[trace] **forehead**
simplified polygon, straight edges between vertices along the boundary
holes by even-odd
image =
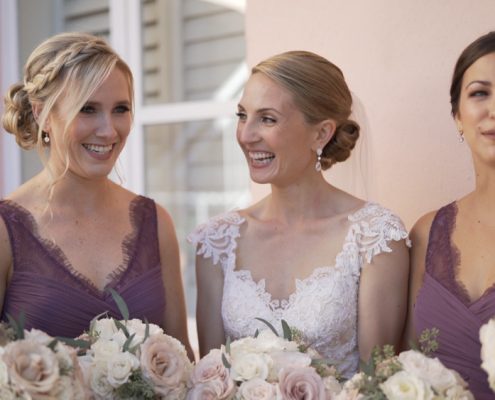
[[[251,76],[245,86],[243,94],[240,102],[242,106],[255,109],[268,108],[274,108],[279,110],[290,109],[294,109],[295,105],[292,94],[288,90],[272,79],[259,72],[252,75]]]
[[[98,86],[90,97],[90,100],[96,98],[102,97],[111,98],[115,98],[119,100],[129,100],[130,94],[129,80],[127,74],[118,67],[114,67],[110,73],[102,83]]]
[[[475,80],[495,82],[495,53],[490,53],[483,56],[478,59],[465,71],[463,79],[464,86]]]

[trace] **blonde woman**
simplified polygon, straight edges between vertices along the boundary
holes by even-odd
[[[108,310],[111,316],[120,316],[108,288],[116,289],[128,304],[132,318],[147,318],[184,343],[191,354],[187,336],[185,308],[176,236],[170,215],[150,199],[136,195],[110,180],[108,176],[126,143],[133,119],[133,78],[128,66],[102,39],[87,34],[65,33],[49,38],[35,49],[25,64],[23,81],[12,85],[5,97],[5,113],[2,120],[4,128],[15,136],[18,144],[24,149],[38,148],[44,162],[43,170],[0,202],[0,303],[3,319],[8,314],[16,317],[25,312],[26,326],[41,329],[54,336],[74,337],[84,331],[93,317]]]
[[[301,331],[307,343],[313,346],[325,357],[334,361],[342,374],[348,378],[357,371],[359,358],[367,360],[374,345],[397,344],[403,328],[407,299],[408,253],[406,242],[407,233],[398,217],[378,204],[363,201],[333,186],[325,180],[321,171],[347,159],[359,136],[359,125],[350,119],[352,98],[340,69],[324,58],[311,52],[293,51],[271,57],[254,67],[238,106],[237,139],[246,157],[252,180],[271,185],[271,194],[249,208],[218,216],[196,230],[190,237],[198,246],[197,266],[198,300],[197,315],[200,352],[204,354],[223,343],[227,337],[234,339],[253,334],[264,325],[254,318],[263,318],[279,329],[281,318]]]

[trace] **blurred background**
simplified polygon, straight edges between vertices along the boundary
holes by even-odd
[[[409,229],[419,216],[459,197],[472,190],[474,179],[467,145],[458,142],[455,126],[450,115],[449,86],[454,63],[464,47],[478,36],[494,29],[495,0],[354,0],[0,0],[0,88],[2,93],[21,76],[22,65],[34,47],[47,37],[61,31],[84,31],[105,37],[129,64],[135,75],[136,113],[133,129],[113,177],[130,189],[152,198],[169,210],[175,222],[181,250],[183,272],[193,344],[195,304],[194,249],[186,240],[187,234],[210,217],[227,210],[246,206],[266,194],[270,188],[250,183],[246,165],[235,139],[236,105],[251,67],[264,58],[286,50],[303,49],[317,52],[340,66],[354,95],[353,117],[362,125],[362,136],[350,159],[324,174],[330,182],[363,198],[381,203],[399,213]],[[0,199],[41,169],[36,152],[20,151],[11,135],[1,133],[0,138]]]

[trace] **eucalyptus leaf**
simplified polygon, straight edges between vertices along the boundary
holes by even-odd
[[[18,322],[13,316],[7,313],[7,316],[9,324],[12,328],[14,331],[15,337],[20,340],[24,339],[24,325],[25,317],[23,312],[19,313],[19,318]]]
[[[228,355],[229,354],[231,353],[231,339],[229,335],[226,340],[225,348]]]
[[[73,348],[88,349],[90,348],[91,344],[89,341],[81,339],[75,339],[63,337],[56,337],[55,339],[66,344],[67,345],[73,347]]]
[[[292,341],[292,332],[289,326],[285,320],[283,319],[282,318],[281,323],[283,331],[284,338],[288,340],[288,341]]]
[[[262,322],[270,328],[276,336],[279,336],[278,333],[271,323],[266,320],[262,318],[257,317],[254,319],[256,319]]]
[[[148,318],[144,318],[145,326],[145,331],[144,338],[142,342],[143,343],[145,342],[150,335],[149,323],[147,319]]]
[[[114,322],[117,328],[123,331],[126,338],[129,338],[130,335],[128,330],[124,324],[118,320],[117,319],[113,319]]]
[[[131,351],[130,350],[130,346],[135,336],[135,333],[134,333],[128,337],[123,346],[123,351],[126,352],[128,351],[133,352]]]
[[[129,311],[127,305],[125,301],[120,295],[120,294],[116,292],[113,288],[109,288],[107,289],[111,294],[113,299],[117,305],[118,308],[124,320],[127,321],[129,318]]]
[[[222,362],[225,367],[225,368],[229,369],[231,368],[231,364],[228,361],[225,355],[225,354],[222,353]]]

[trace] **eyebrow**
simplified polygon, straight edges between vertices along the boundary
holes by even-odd
[[[493,84],[489,81],[479,80],[475,80],[470,82],[464,87],[467,88],[474,84],[480,84],[484,86],[490,86]]]
[[[281,114],[281,112],[274,108],[268,107],[264,107],[266,108],[261,108],[256,110],[256,113],[273,112],[278,113],[276,114]],[[246,109],[240,104],[238,104],[238,108],[244,110]]]

